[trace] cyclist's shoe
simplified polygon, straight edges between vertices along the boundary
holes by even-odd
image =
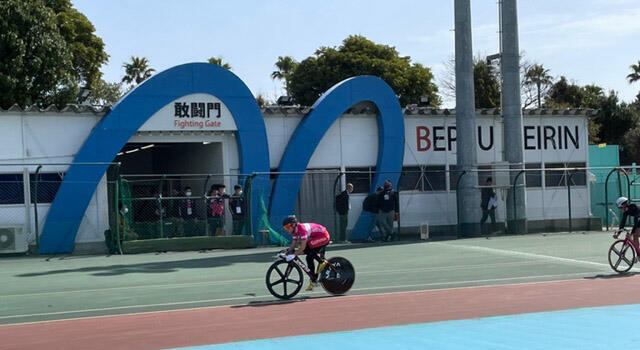
[[[318,286],[318,283],[316,282],[310,282],[306,289],[304,290],[307,291],[313,291],[313,288]]]

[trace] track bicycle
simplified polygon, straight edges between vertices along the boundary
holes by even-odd
[[[304,280],[302,271],[304,271],[311,280],[312,272],[302,261],[298,256],[288,262],[286,260],[286,249],[279,252],[274,263],[268,269],[266,275],[266,284],[267,288],[272,295],[281,299],[289,299],[295,296],[299,292],[303,285]],[[317,282],[322,285],[323,289],[328,293],[334,295],[340,295],[349,291],[355,280],[355,271],[353,265],[346,259],[342,257],[332,257],[328,259],[324,259],[324,253],[320,257],[316,256],[316,260],[320,263],[319,268],[322,266],[322,270],[318,272]]]
[[[609,263],[613,270],[621,274],[629,271],[633,266],[637,260],[636,259],[640,254],[640,253],[635,246],[632,240],[632,235],[628,229],[623,229],[621,233],[625,233],[625,238],[617,240],[610,246],[608,256]]]

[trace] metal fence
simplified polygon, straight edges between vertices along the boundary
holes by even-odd
[[[425,166],[405,167],[400,174],[382,174],[382,179],[395,175],[399,178],[395,190],[398,196],[397,213],[393,219],[393,233],[397,236],[418,238],[426,227],[431,236],[458,236],[461,219],[479,223],[486,219],[477,234],[508,233],[509,215],[516,217],[527,215],[529,231],[577,230],[607,228],[618,225],[621,215],[615,204],[616,197],[627,196],[634,202],[640,202],[638,187],[640,172],[634,167],[609,167],[527,166],[523,169],[510,169],[487,165],[464,171],[457,170],[454,166]],[[260,206],[251,202],[251,177],[235,174],[121,175],[117,164],[108,164],[108,169],[100,182],[85,214],[79,235],[79,241],[97,241],[104,239],[111,251],[117,252],[124,241],[201,236],[252,235],[257,244],[281,243],[280,239],[264,232],[269,230],[288,238],[276,222],[267,228],[270,193],[259,194]],[[273,184],[276,179],[284,183],[295,199],[292,212],[302,221],[311,221],[326,225],[335,241],[360,241],[383,238],[385,228],[374,223],[366,234],[353,231],[363,208],[363,201],[374,191],[375,168],[354,169],[316,169],[297,174],[273,172],[269,174]],[[56,195],[69,164],[0,164],[0,228],[19,227],[27,244],[36,245],[50,206]],[[345,216],[337,212],[336,199],[347,183],[352,183],[354,190],[349,197],[349,209]],[[459,207],[459,195],[473,193],[477,201],[477,209],[469,211]],[[494,191],[496,195],[495,208],[491,214],[481,206],[484,194]],[[473,178],[473,186],[458,192],[462,179]],[[518,213],[517,201],[526,200],[526,213]],[[252,214],[264,216],[255,227],[250,218]],[[242,187],[241,195],[233,195],[236,183]],[[0,240],[0,253],[10,252],[11,248],[4,248]],[[525,198],[517,198],[523,194],[514,189],[526,188]],[[224,192],[214,191],[223,184],[227,185]],[[489,186],[486,181],[490,176],[493,181]],[[251,213],[251,208],[257,208],[258,213]],[[494,215],[496,224],[490,223]]]

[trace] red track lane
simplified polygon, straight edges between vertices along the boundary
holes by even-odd
[[[5,325],[0,326],[0,348],[5,349],[137,349],[157,349],[229,342],[275,337],[447,320],[609,305],[640,303],[640,277],[629,276],[620,278],[588,279],[449,289],[354,296],[305,299],[282,304],[227,306],[85,318]],[[310,314],[329,322],[311,324],[308,318]]]

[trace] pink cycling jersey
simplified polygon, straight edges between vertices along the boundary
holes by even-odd
[[[292,235],[292,240],[302,241],[307,240],[307,245],[311,248],[315,248],[326,244],[330,241],[330,236],[327,230],[324,226],[314,223],[298,223]]]

